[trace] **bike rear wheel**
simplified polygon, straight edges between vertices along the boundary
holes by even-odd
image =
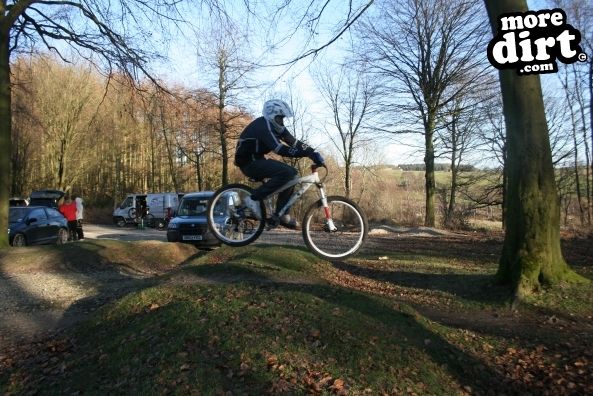
[[[249,209],[243,204],[244,200],[251,195],[253,191],[251,187],[241,184],[231,184],[221,188],[215,192],[209,203],[207,214],[209,230],[218,240],[225,244],[232,246],[242,246],[247,245],[255,241],[261,234],[265,226],[266,211],[262,200],[260,202],[260,207],[262,215],[262,219],[257,219],[251,214]]]
[[[149,213],[147,214],[146,214],[143,220],[144,221],[144,225],[150,227],[150,228],[154,228],[155,226],[155,216]]]
[[[366,238],[368,230],[368,223],[364,212],[352,201],[346,198],[337,196],[332,196],[327,198],[330,220],[328,222],[326,210],[322,205],[320,200],[309,207],[303,220],[302,231],[304,240],[310,250],[320,257],[330,260],[342,259],[354,254],[361,248]]]
[[[155,227],[159,230],[163,230],[167,228],[169,221],[169,219],[167,218],[157,218],[159,219],[155,219],[154,224],[155,222]]]

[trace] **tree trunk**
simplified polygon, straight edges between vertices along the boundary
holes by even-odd
[[[503,160],[502,179],[502,209],[502,229],[506,231],[506,223],[507,203],[508,193],[507,195],[508,185],[508,169],[506,165],[507,164],[508,152],[506,140],[506,133],[504,137],[505,144],[504,142],[502,153]]]
[[[449,227],[451,223],[454,218],[456,203],[456,196],[458,173],[459,167],[456,163],[457,161],[455,150],[452,155],[451,166],[451,185],[449,201],[447,210],[446,215],[445,224]]]
[[[198,191],[203,191],[204,189],[202,173],[201,160],[201,154],[197,151],[195,151],[196,160],[195,162],[196,170],[196,174]]]
[[[226,53],[222,52],[221,55],[218,66],[219,66],[218,93],[219,97],[218,106],[218,119],[221,149],[222,163],[222,179],[221,181],[223,186],[228,184],[228,162],[227,131],[227,127],[224,118],[224,108],[226,107],[227,81],[226,74],[227,62]]]
[[[29,164],[30,160],[29,156],[31,152],[31,143],[28,136],[27,136],[20,130],[15,131],[15,125],[12,125],[12,131],[11,135],[12,147],[11,166],[12,172],[10,194],[12,196],[23,196],[26,194],[27,188],[29,169]]]
[[[344,182],[345,192],[345,196],[350,199],[351,191],[351,164],[349,159],[345,164],[345,178]]]
[[[587,224],[591,225],[591,213],[592,209],[591,202],[591,184],[590,179],[591,173],[590,171],[591,159],[587,135],[586,105],[580,85],[575,91],[579,105],[580,117],[582,125],[581,130],[583,142],[585,158],[585,196],[587,204],[586,209]],[[572,68],[575,80],[578,76],[575,68]]]
[[[590,117],[591,145],[592,150],[593,152],[593,59],[589,58],[589,74],[588,78],[589,82],[589,89],[590,109],[589,113]],[[593,183],[591,183],[591,188],[590,195],[593,199]],[[593,177],[593,160],[591,160],[591,174]],[[591,207],[589,211],[593,210]],[[593,56],[591,53],[590,56]]]
[[[55,187],[61,190],[65,191],[65,184],[66,154],[67,156],[66,148],[66,144],[63,138],[60,142],[60,147],[58,153],[58,161],[56,174],[55,179]]]
[[[586,213],[589,212],[589,204],[587,204],[587,210],[583,206],[583,201],[581,185],[581,177],[579,167],[579,146],[578,137],[579,129],[574,108],[576,103],[579,107],[583,124],[582,130],[586,131],[584,110],[585,104],[580,94],[581,90],[578,80],[578,76],[574,67],[572,68],[574,80],[572,88],[574,95],[571,95],[571,87],[569,87],[569,82],[568,67],[565,71],[565,76],[563,86],[567,103],[572,104],[569,106],[572,130],[573,148],[573,163],[575,183],[575,189],[579,211],[580,224],[584,226]],[[588,144],[586,140],[586,132],[584,134],[584,144],[586,161],[587,167],[585,181],[586,188],[585,193],[585,199],[589,197],[589,169],[588,171],[589,161]]]
[[[182,191],[178,183],[177,175],[176,170],[174,159],[174,155],[172,145],[169,140],[167,136],[166,127],[166,119],[163,106],[161,106],[160,109],[161,119],[161,123],[165,145],[167,153],[170,173],[171,178],[174,187],[174,191]]]
[[[425,158],[424,156],[425,167],[425,226],[430,227],[435,227],[435,215],[434,198],[436,186],[435,180],[434,153],[433,137],[434,129],[431,123],[429,123],[425,131]]]
[[[446,213],[445,224],[448,228],[450,226],[453,219],[456,203],[457,175],[458,177],[457,154],[457,129],[456,120],[458,116],[457,111],[453,116],[452,124],[451,129],[451,185],[449,201],[448,206]]]
[[[518,76],[515,71],[506,69],[499,72],[503,101],[507,138],[508,157],[506,165],[508,169],[508,191],[505,238],[497,276],[502,282],[512,286],[516,297],[519,299],[537,290],[543,285],[552,285],[564,281],[587,281],[570,269],[564,259],[561,252],[559,228],[560,210],[554,174],[548,130],[541,90],[539,75]],[[497,17],[504,13],[527,10],[526,0],[484,0],[494,31],[497,27]]]
[[[11,166],[10,162],[11,156],[11,94],[10,73],[9,50],[9,27],[1,25],[0,28],[0,248],[4,248],[9,245],[8,234],[3,231],[8,229],[8,211],[11,174]],[[5,10],[1,10],[3,16]]]
[[[226,134],[226,126],[224,120],[224,112],[222,104],[220,109],[219,107],[219,128],[221,149],[222,165],[222,185],[228,184],[228,148]]]
[[[155,164],[156,160],[155,149],[155,131],[153,117],[150,113],[148,116],[149,122],[150,144],[150,180],[149,187],[151,191],[157,191],[155,184],[155,178],[156,168]],[[158,191],[162,191],[161,186],[159,186]],[[160,177],[158,182],[161,182]]]
[[[580,224],[584,226],[585,218],[585,214],[584,209],[582,204],[581,181],[580,177],[578,160],[579,158],[579,149],[578,138],[577,134],[578,128],[576,119],[574,111],[572,106],[570,106],[570,113],[572,133],[573,142],[574,174],[576,187],[575,189],[579,211]],[[568,80],[568,70],[564,85],[566,95],[567,103],[573,103],[573,99],[569,93]],[[578,90],[579,88],[575,86],[575,89]]]

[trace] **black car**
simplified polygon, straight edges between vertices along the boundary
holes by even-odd
[[[66,194],[60,190],[39,190],[31,192],[30,198],[29,205],[34,206],[44,206],[56,208],[58,207],[58,203],[61,198]]]
[[[167,240],[170,242],[179,242],[190,243],[200,247],[209,247],[220,246],[220,242],[212,234],[208,229],[207,219],[206,215],[209,199],[213,196],[213,192],[209,191],[205,192],[189,193],[184,195],[179,205],[174,217],[170,221],[167,228]]]
[[[62,244],[68,241],[68,228],[66,218],[54,208],[39,206],[29,206],[25,207],[9,207],[9,241],[12,246],[23,246],[37,244],[48,244],[53,243]]]

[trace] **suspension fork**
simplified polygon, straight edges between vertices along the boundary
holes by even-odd
[[[327,197],[325,193],[324,188],[322,182],[317,184],[319,190],[321,201],[321,206],[323,207],[326,221],[327,231],[332,232],[337,231],[337,228],[334,223],[332,218],[330,209],[328,203]]]

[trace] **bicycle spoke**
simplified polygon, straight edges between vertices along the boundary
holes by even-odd
[[[154,227],[154,223],[155,219],[154,215],[150,214],[146,214],[144,221],[145,221],[145,225],[152,228]]]
[[[248,244],[256,240],[264,229],[265,223],[264,221],[253,218],[249,210],[245,210],[244,199],[251,195],[251,189],[247,186],[233,184],[222,188],[216,192],[209,203],[208,214],[208,222],[210,230],[217,239],[226,244],[233,246],[240,246]],[[265,211],[262,204],[262,213],[265,219]]]
[[[367,227],[366,219],[358,207],[352,202],[345,198],[331,197],[328,200],[329,210],[331,214],[331,221],[326,220],[326,213],[324,208],[318,205],[314,205],[307,211],[303,227],[303,236],[307,244],[316,254],[325,258],[332,259],[343,258],[353,254],[361,247],[366,237]]]

